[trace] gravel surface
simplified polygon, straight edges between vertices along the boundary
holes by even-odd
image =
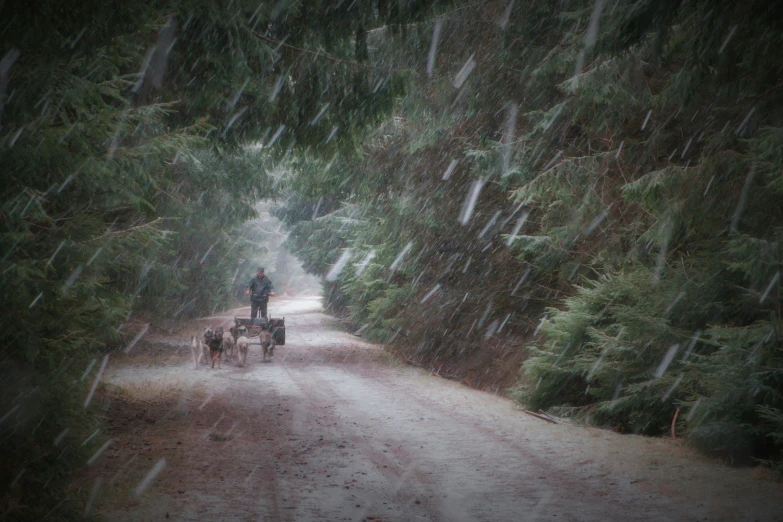
[[[624,435],[560,422],[555,425],[521,413],[508,399],[433,376],[423,370],[398,363],[386,352],[338,329],[336,321],[321,313],[317,298],[273,300],[269,311],[286,317],[287,345],[277,348],[273,362],[261,363],[260,346],[251,346],[247,367],[224,361],[222,370],[191,366],[186,336],[146,336],[144,345],[128,356],[114,359],[106,372],[107,388],[102,395],[112,444],[86,471],[83,486],[100,492],[92,509],[110,520],[305,521],[309,520],[444,521],[621,520],[783,520],[783,486],[762,470],[728,468],[694,453],[678,441]],[[225,324],[248,309],[200,320],[200,324]],[[186,334],[195,334],[200,326],[194,323]],[[160,472],[145,482],[153,467]]]

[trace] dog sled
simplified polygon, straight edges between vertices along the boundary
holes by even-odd
[[[274,340],[276,345],[285,345],[285,318],[265,318],[261,317],[254,319],[239,317],[235,317],[235,325],[230,330],[235,340],[244,335],[250,339],[258,338],[263,330],[270,331]],[[260,342],[251,343],[259,346]]]

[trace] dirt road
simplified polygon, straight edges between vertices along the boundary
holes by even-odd
[[[151,336],[127,358],[113,360],[106,373],[107,390],[103,396],[112,443],[89,468],[83,487],[99,493],[90,509],[112,520],[306,521],[310,520],[443,521],[620,520],[783,520],[783,487],[758,470],[727,468],[698,456],[676,441],[629,436],[562,423],[551,424],[521,413],[507,399],[468,388],[394,361],[387,353],[339,330],[314,298],[273,302],[273,315],[285,315],[288,335],[286,346],[277,348],[274,362],[262,363],[258,346],[251,347],[248,367],[240,368],[230,361],[220,370],[192,366],[182,337]],[[228,320],[231,314],[209,320],[214,324]]]

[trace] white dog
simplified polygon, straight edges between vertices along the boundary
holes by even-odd
[[[237,359],[239,363],[239,366],[244,366],[246,361],[248,351],[249,343],[249,339],[244,336],[240,336],[236,341],[237,355]]]
[[[207,362],[209,358],[209,354],[208,347],[204,344],[199,336],[192,336],[190,345],[191,353],[194,365],[197,370],[199,365],[202,361]]]

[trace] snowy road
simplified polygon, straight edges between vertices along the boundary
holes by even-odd
[[[340,330],[312,299],[280,300],[269,305],[274,316],[286,315],[287,346],[277,348],[274,362],[262,364],[258,346],[252,347],[247,368],[225,363],[222,370],[194,369],[173,339],[148,339],[159,355],[115,361],[107,372],[107,381],[114,386],[107,413],[114,443],[91,471],[90,480],[100,479],[101,494],[97,509],[110,520],[230,520],[241,521],[365,520],[404,521],[661,520],[783,520],[783,488],[757,471],[726,468],[698,456],[675,441],[629,436],[562,423],[550,424],[519,412],[508,399],[467,388],[394,361],[388,354]],[[138,497],[130,493],[161,458],[167,464],[151,487]],[[227,320],[231,314],[211,319],[212,324]]]

